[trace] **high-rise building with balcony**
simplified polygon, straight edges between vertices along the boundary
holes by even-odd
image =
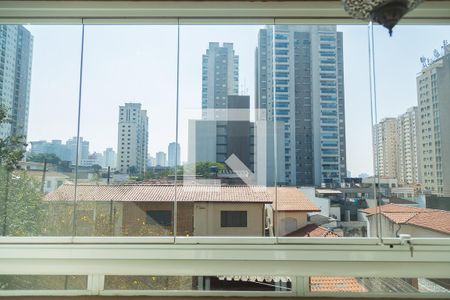
[[[397,118],[397,131],[398,135],[397,142],[398,142],[397,149],[397,177],[399,185],[415,185],[420,183],[420,168],[418,156],[419,148],[418,139],[418,133],[419,120],[418,107],[415,106],[410,108],[403,114]]]
[[[425,64],[423,70],[418,74],[416,79],[417,85],[418,111],[419,115],[419,143],[420,147],[419,156],[421,163],[422,187],[430,191],[434,194],[445,196],[450,196],[450,152],[450,60],[450,45],[444,43],[443,52],[440,56],[429,64]]]
[[[336,26],[307,26],[299,25],[291,26],[277,25],[273,31],[271,27],[259,30],[258,43],[256,54],[256,93],[255,100],[257,111],[256,120],[266,120],[284,124],[284,133],[283,140],[285,150],[277,154],[284,157],[285,183],[293,185],[319,185],[323,184],[338,185],[346,176],[346,157],[343,58],[343,34],[336,31]]]
[[[216,42],[210,42],[208,48],[202,58],[202,117],[205,119],[215,119],[214,113],[214,109],[227,109],[227,99],[228,95],[237,95],[239,87],[239,56],[234,54],[233,43],[225,43],[221,46]]]
[[[175,167],[180,165],[180,150],[181,152],[180,144],[173,142],[168,145],[168,166],[171,167]]]
[[[118,137],[117,168],[121,173],[133,173],[142,174],[145,172],[147,163],[148,143],[148,122],[147,111],[142,109],[142,105],[139,103],[125,103],[125,105],[119,107]]]
[[[33,38],[29,31],[22,25],[0,25],[0,105],[6,108],[9,122],[0,124],[0,138],[12,135],[27,137],[30,94],[32,60]]]
[[[373,141],[375,165],[376,174],[381,177],[386,178],[397,178],[398,155],[397,152],[398,139],[397,122],[397,118],[384,118],[374,126],[374,141]]]

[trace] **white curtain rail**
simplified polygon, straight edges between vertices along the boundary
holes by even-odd
[[[224,24],[248,22],[257,22],[275,18],[280,23],[320,23],[351,24],[362,23],[349,17],[339,0],[328,1],[191,1],[63,1],[0,1],[0,22],[4,24],[21,23],[54,24],[81,24],[82,20],[87,24],[109,24],[113,23],[126,24],[165,24],[173,22],[173,19],[184,19],[179,24]],[[450,23],[450,1],[429,1],[424,2],[415,10],[404,17],[403,24],[441,24]]]

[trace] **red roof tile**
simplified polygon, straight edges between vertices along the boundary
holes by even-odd
[[[396,204],[389,203],[391,204],[388,204],[376,207],[364,209],[363,212],[369,215],[378,213],[380,211],[388,213],[399,212],[397,213],[402,213],[409,212],[407,213],[419,212],[424,210],[424,208],[420,208],[411,206],[408,206]]]
[[[77,201],[100,201],[143,202],[170,202],[175,200],[175,186],[171,184],[115,184],[111,185],[81,184],[76,187]],[[177,186],[176,192],[177,201],[184,202],[242,202],[265,203],[272,203],[275,198],[275,188],[270,187],[250,186],[188,186]],[[294,187],[276,187],[278,205],[281,210],[302,211],[321,211],[312,202],[308,200],[300,190]],[[64,184],[53,192],[46,195],[46,201],[73,201],[75,197],[75,188],[73,184]]]
[[[295,211],[318,212],[322,211],[311,201],[310,201],[302,191],[295,187],[277,187],[276,192],[277,192],[276,203],[271,204],[278,211]],[[275,189],[271,189],[274,199],[275,197],[274,193]]]
[[[291,237],[339,237],[341,236],[332,231],[327,229],[327,228],[313,224],[309,224],[301,228],[287,234],[284,236]]]
[[[362,211],[370,216],[381,212],[388,219],[397,224],[406,224],[413,225],[432,230],[448,234],[450,234],[450,212],[441,210],[415,207],[395,204],[389,204],[364,210]]]
[[[367,292],[367,289],[354,277],[348,277],[326,276],[311,276],[310,279],[310,291],[313,292]]]
[[[265,189],[257,187],[241,186],[178,186],[176,190],[174,185],[148,185],[132,184],[102,185],[85,184],[77,186],[76,192],[77,196],[77,201],[100,201],[143,202],[170,202],[175,201],[175,191],[177,201],[184,202],[242,202],[269,203],[273,202],[271,196]],[[75,186],[71,184],[64,184],[55,191],[46,195],[46,201],[73,201],[75,197]]]

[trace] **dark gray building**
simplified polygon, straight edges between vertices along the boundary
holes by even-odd
[[[237,156],[250,170],[253,170],[253,155],[254,125],[250,120],[250,100],[249,96],[243,96],[233,95],[227,97],[226,105],[227,109],[225,112],[219,109],[214,111],[217,112],[215,120],[189,120],[189,151],[188,149],[189,162],[197,162],[206,161],[223,163],[233,154]]]
[[[283,160],[286,184],[293,185],[339,185],[346,176],[345,121],[344,92],[343,59],[343,40],[342,33],[336,31],[336,26],[277,25],[274,31],[271,27],[260,30],[256,52],[256,91],[255,100],[257,111],[256,120],[267,120],[283,126],[283,151],[276,152]],[[276,138],[277,142],[281,142],[282,138]]]
[[[31,78],[33,38],[29,31],[24,27],[20,25],[0,25],[0,104],[6,108],[9,116],[10,122],[7,124],[4,123],[0,125],[0,137],[5,137],[10,135],[23,136],[27,137]]]

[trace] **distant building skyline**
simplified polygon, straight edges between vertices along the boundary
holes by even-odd
[[[79,34],[78,28],[67,28],[63,26],[54,26],[47,28],[27,24],[26,28],[35,36],[35,40],[46,41],[34,44],[32,101],[30,116],[30,138],[34,140],[45,139],[50,140],[54,137],[68,137],[75,133],[75,90],[77,77],[72,74],[77,71]],[[89,44],[89,49],[94,52],[86,62],[88,66],[91,61],[106,62],[122,53],[134,53],[130,42],[139,42],[146,55],[127,57],[124,72],[135,69],[138,75],[147,73],[152,83],[155,76],[146,66],[153,63],[162,71],[156,77],[166,79],[167,85],[153,85],[152,97],[144,98],[148,91],[148,87],[131,78],[123,78],[117,81],[107,67],[104,72],[95,72],[89,67],[84,71],[90,87],[98,85],[116,86],[115,90],[89,88],[84,91],[82,125],[82,134],[91,141],[91,148],[96,151],[103,151],[116,137],[115,123],[111,133],[95,127],[99,119],[108,122],[116,119],[116,109],[107,109],[105,102],[117,107],[121,100],[131,96],[136,99],[142,98],[146,105],[154,101],[157,106],[151,107],[152,115],[163,116],[158,99],[172,99],[172,94],[168,95],[166,91],[173,72],[168,71],[174,68],[160,67],[167,64],[152,58],[161,57],[147,48],[147,42],[141,42],[141,30],[138,34],[124,26],[118,26],[120,34],[126,42],[118,47],[113,48],[107,57],[97,55],[103,44],[109,45],[117,39],[117,33],[112,30],[89,30],[89,36],[96,41],[99,36],[105,37],[102,43]],[[396,39],[392,40],[380,34],[379,46],[377,50],[378,89],[379,117],[398,115],[407,107],[411,107],[417,101],[415,88],[411,88],[415,82],[415,74],[420,71],[419,57],[432,49],[432,45],[438,45],[446,36],[448,28],[444,26],[398,26]],[[345,36],[346,85],[352,87],[346,90],[346,96],[348,120],[346,120],[350,145],[346,148],[349,153],[349,168],[354,174],[365,173],[372,174],[371,143],[367,94],[368,86],[366,82],[367,43],[363,42],[366,35],[366,28],[355,26],[338,26]],[[254,55],[255,38],[253,33],[263,26],[234,26],[239,29],[231,33],[228,26],[205,26],[201,28],[188,27],[183,27],[183,41],[194,38],[195,42],[185,45],[181,54],[185,57],[199,57],[207,47],[209,41],[231,41],[244,62],[240,64],[240,76],[247,84],[248,90],[253,91],[253,65],[248,63],[250,55]],[[201,60],[190,61],[182,58],[180,69],[184,78],[181,83],[182,91],[182,107],[198,107],[201,94],[201,76],[191,76],[192,72],[188,70],[193,64],[196,73],[201,67]],[[170,131],[151,133],[155,142],[151,142],[151,153],[164,148],[172,139],[172,127],[168,126]],[[419,33],[423,38],[422,42],[411,49],[410,42]],[[163,53],[173,44],[170,37],[160,44]],[[160,31],[149,31],[144,33],[150,37],[160,34]],[[97,106],[98,102],[100,107],[106,107],[98,114],[93,114]],[[182,135],[179,140],[183,147],[188,143]],[[182,161],[186,161],[187,151],[183,151]],[[50,118],[55,121],[50,125],[44,122]],[[386,65],[398,66],[387,71]],[[46,88],[50,82],[52,89]],[[376,33],[382,31],[375,28]],[[170,32],[164,28],[164,32]],[[94,81],[95,85],[89,83]]]
[[[44,140],[36,141],[30,141],[31,147],[29,151],[30,153],[41,154],[47,153],[56,155],[56,156],[63,161],[70,161],[72,165],[76,165],[76,159],[77,137],[72,137],[62,144],[62,140],[52,140],[50,143]],[[87,159],[90,154],[89,149],[89,142],[82,137],[79,138],[80,143],[79,148],[78,162]]]

